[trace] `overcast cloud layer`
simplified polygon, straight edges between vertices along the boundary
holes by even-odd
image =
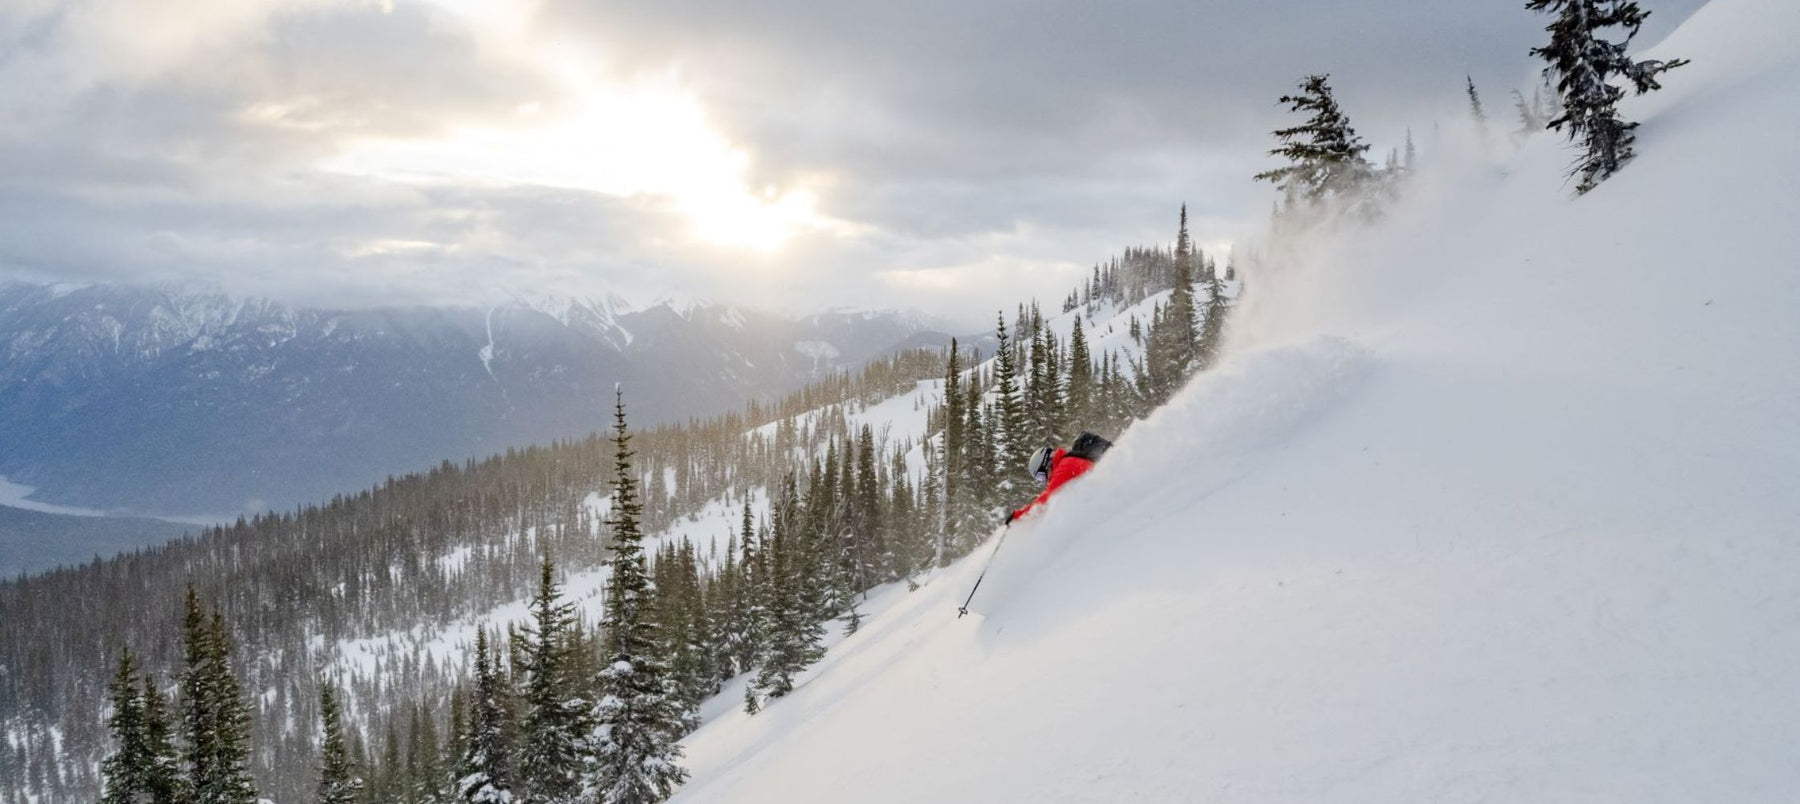
[[[1125,245],[1171,239],[1176,205],[1188,202],[1202,243],[1226,244],[1264,216],[1273,195],[1247,178],[1267,165],[1268,130],[1286,123],[1274,100],[1307,72],[1331,72],[1342,104],[1378,152],[1457,121],[1464,73],[1474,76],[1496,118],[1508,117],[1507,91],[1528,83],[1545,21],[1514,2],[1275,0],[1268,2],[862,2],[366,0],[12,0],[0,8],[0,276],[61,281],[200,280],[298,302],[350,305],[479,301],[501,292],[616,293],[641,300],[669,294],[796,310],[839,305],[916,307],[977,322],[985,308],[1031,293],[1055,297],[1077,273]],[[1648,45],[1702,4],[1700,0],[1649,0]]]

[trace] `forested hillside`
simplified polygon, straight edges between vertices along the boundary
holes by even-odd
[[[166,690],[204,636],[184,625],[183,589],[192,588],[203,612],[216,608],[249,707],[248,761],[260,790],[279,801],[301,800],[317,783],[321,682],[338,691],[349,751],[367,771],[371,801],[432,801],[465,757],[475,644],[482,642],[508,686],[530,687],[531,642],[517,629],[545,607],[524,602],[545,583],[546,559],[576,607],[568,648],[591,654],[618,545],[614,441],[598,434],[406,475],[323,504],[249,518],[188,540],[0,586],[0,668],[0,721],[8,750],[0,752],[0,800],[83,801],[97,795],[107,739],[107,689],[123,649]],[[1026,491],[1016,469],[1030,450],[1087,428],[1112,433],[1162,402],[1214,349],[1236,277],[1188,243],[1184,216],[1176,247],[1132,249],[1102,265],[1051,314],[1025,303],[1000,316],[996,358],[960,348],[908,350],[809,386],[774,405],[751,403],[740,413],[631,431],[630,475],[643,492],[641,522],[664,623],[692,623],[672,642],[686,706],[696,706],[728,678],[755,671],[765,703],[815,654],[826,623],[855,615],[861,591],[928,571],[971,550]],[[800,640],[786,652],[769,653],[778,632]],[[781,629],[767,619],[782,605]]]

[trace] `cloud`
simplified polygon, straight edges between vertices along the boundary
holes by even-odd
[[[1463,74],[1472,74],[1500,118],[1508,89],[1531,80],[1527,49],[1542,40],[1544,19],[1510,3],[1161,0],[1107,4],[1063,0],[911,3],[688,0],[648,3],[582,0],[166,0],[13,0],[0,14],[0,273],[65,280],[204,279],[249,291],[344,304],[470,299],[495,287],[694,295],[795,309],[834,305],[912,305],[981,322],[984,309],[1033,292],[1048,296],[1121,246],[1170,239],[1175,205],[1188,201],[1202,242],[1227,242],[1265,214],[1270,193],[1246,177],[1266,165],[1267,131],[1285,122],[1273,100],[1305,73],[1331,71],[1344,108],[1379,150],[1459,114]],[[1665,33],[1701,0],[1657,2],[1646,41]]]

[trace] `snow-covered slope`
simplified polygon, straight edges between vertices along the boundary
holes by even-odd
[[[677,802],[1416,801],[1792,801],[1800,787],[1800,497],[1792,493],[1800,472],[1800,309],[1798,152],[1789,141],[1800,111],[1800,10],[1784,0],[1714,0],[1658,50],[1695,61],[1626,113],[1642,121],[1639,160],[1586,198],[1567,197],[1561,144],[1541,135],[1503,165],[1459,168],[1444,154],[1384,226],[1338,237],[1288,269],[1257,274],[1227,362],[1124,436],[1100,468],[1010,538],[969,619],[954,614],[984,552],[913,592],[886,590],[862,631],[835,647],[796,693],[755,716],[724,713],[687,740],[693,780]]]
[[[478,631],[527,622],[530,597],[524,596],[443,625],[428,624],[327,644],[321,635],[310,646],[345,684],[373,683],[400,668],[427,658],[441,666],[467,667]],[[914,485],[924,482],[928,417],[932,407],[942,403],[943,380],[919,380],[911,390],[871,403],[854,400],[818,408],[781,421],[761,425],[745,434],[773,440],[783,424],[796,430],[830,430],[839,427],[850,434],[870,425],[878,451],[885,456],[898,446],[907,446],[906,463]],[[713,499],[700,509],[649,535],[648,553],[686,541],[693,543],[702,564],[719,562],[740,527],[742,507],[747,502],[758,520],[768,517],[771,490],[758,486]],[[1153,307],[1168,300],[1167,290],[1121,308],[1106,302],[1085,306],[1045,319],[1050,329],[1065,336],[1079,315],[1094,355],[1112,354],[1125,366],[1141,357],[1142,347],[1128,336],[1130,317],[1148,322]],[[564,595],[581,615],[597,623],[604,606],[604,588],[610,577],[609,566],[575,567],[558,578]],[[708,720],[741,704],[743,678],[705,705],[702,715]],[[440,565],[458,572],[485,557],[464,546],[436,558]],[[538,535],[533,528],[510,533],[505,542],[487,548],[501,554],[513,550],[521,540],[536,548]],[[602,488],[590,494],[586,501],[595,528],[611,504]],[[824,457],[795,445],[792,455],[797,463]],[[992,357],[965,372],[992,370]],[[666,488],[676,485],[672,470],[665,480]],[[838,634],[832,634],[825,644],[836,645]],[[350,719],[355,723],[362,713],[351,710]],[[853,312],[827,315],[864,316]],[[876,600],[877,610],[888,605]]]

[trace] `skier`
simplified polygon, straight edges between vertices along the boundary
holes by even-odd
[[[1106,450],[1112,446],[1111,442],[1093,433],[1084,431],[1073,443],[1068,450],[1045,447],[1034,453],[1028,463],[1028,470],[1045,488],[1032,502],[1017,510],[1010,513],[1006,521],[1007,525],[1029,513],[1033,508],[1043,503],[1065,484],[1088,471]]]

